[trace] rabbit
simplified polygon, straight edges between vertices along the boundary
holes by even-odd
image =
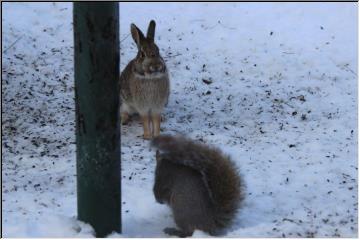
[[[121,107],[120,105],[121,120],[123,124],[127,122],[130,114],[135,113],[139,113],[142,121],[144,135],[144,139],[150,139],[159,135],[160,133],[161,114],[168,101],[170,90],[169,74],[165,63],[159,52],[159,49],[154,40],[156,22],[152,19],[149,24],[146,37],[142,32],[135,24],[131,24],[131,35],[137,46],[138,52],[135,58],[131,60],[120,75],[120,97]]]

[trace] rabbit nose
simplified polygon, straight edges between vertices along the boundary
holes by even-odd
[[[159,65],[153,65],[149,66],[149,69],[151,72],[162,71],[163,67],[161,64],[157,64]]]
[[[162,64],[158,64],[160,65],[157,65],[157,71],[162,71],[163,67]]]

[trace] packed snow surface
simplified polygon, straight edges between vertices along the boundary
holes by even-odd
[[[246,183],[246,200],[234,223],[225,236],[230,237],[357,237],[357,190],[357,73],[357,3],[120,3],[120,23],[121,71],[136,54],[137,50],[130,34],[130,23],[134,23],[145,32],[150,19],[157,20],[156,41],[169,69],[171,80],[171,93],[169,102],[163,114],[162,133],[180,133],[220,148],[235,161]],[[4,237],[92,237],[93,233],[91,226],[76,220],[76,180],[75,161],[72,5],[68,3],[3,3],[2,8],[2,118],[2,224]],[[152,191],[155,163],[154,151],[149,147],[149,142],[142,139],[142,126],[137,118],[122,128],[122,197],[123,237],[167,237],[161,229],[175,226],[170,209],[155,202]],[[196,230],[194,237],[209,236]],[[121,236],[113,233],[111,237]]]

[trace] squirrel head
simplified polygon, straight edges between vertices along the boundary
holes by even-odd
[[[158,150],[156,150],[156,161],[158,164],[161,160],[160,151]]]
[[[153,189],[156,201],[162,204],[164,203],[168,203],[170,200],[171,189],[172,183],[172,175],[171,177],[172,169],[172,164],[167,161],[163,160],[164,156],[162,154],[161,155],[159,150],[157,150],[156,153],[156,162],[155,177],[155,181]]]

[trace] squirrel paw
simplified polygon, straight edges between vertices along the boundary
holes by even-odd
[[[177,236],[182,238],[187,237],[192,235],[192,233],[188,232],[186,232],[179,230],[175,228],[166,228],[162,231],[167,234],[171,236]]]

